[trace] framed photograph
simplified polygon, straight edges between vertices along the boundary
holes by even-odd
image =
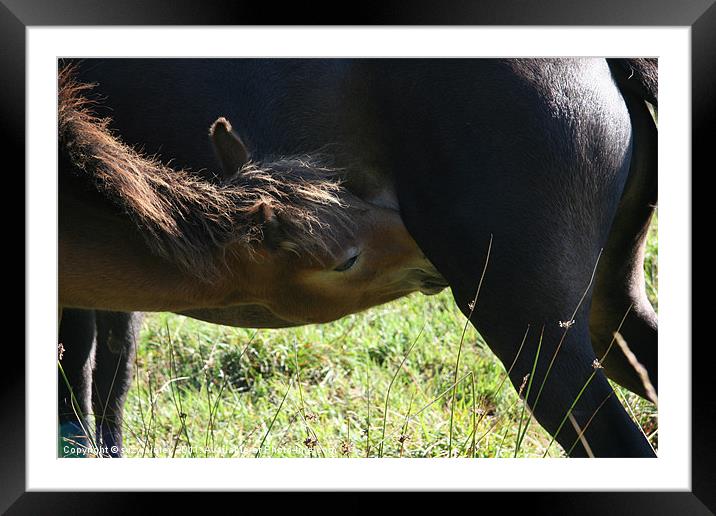
[[[635,2],[577,6],[457,5],[449,9],[423,6],[358,15],[351,26],[329,16],[320,24],[289,12],[247,15],[237,4],[106,4],[99,9],[69,0],[51,5],[5,1],[0,11],[7,84],[2,96],[6,140],[24,163],[26,274],[25,348],[10,349],[5,389],[2,507],[11,513],[72,512],[72,507],[129,507],[124,491],[430,491],[531,492],[516,499],[527,508],[559,512],[578,505],[587,513],[708,514],[716,508],[709,424],[715,403],[705,395],[709,361],[691,338],[691,169],[706,162],[706,131],[713,108],[716,9],[709,0],[656,8]],[[656,357],[662,372],[657,404]]]

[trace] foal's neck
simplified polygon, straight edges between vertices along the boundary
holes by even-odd
[[[129,217],[120,213],[111,204],[62,189],[59,222],[59,293],[61,306],[122,311],[175,311],[222,306],[227,298],[243,301],[240,278],[224,278],[222,284],[216,284],[191,274],[170,261],[153,254]],[[245,302],[253,301],[247,294]],[[231,286],[229,293],[223,286]]]

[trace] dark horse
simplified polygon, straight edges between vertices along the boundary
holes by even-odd
[[[657,321],[644,289],[643,252],[647,230],[657,199],[656,125],[646,102],[657,108],[656,61],[643,59],[337,59],[201,59],[106,59],[81,62],[79,80],[100,83],[117,130],[129,144],[140,144],[147,152],[172,157],[176,166],[198,169],[215,167],[212,149],[201,136],[219,113],[228,117],[257,160],[293,154],[329,153],[340,167],[362,173],[347,176],[349,189],[366,200],[390,187],[408,230],[450,285],[457,305],[476,327],[502,362],[511,367],[510,380],[517,386],[531,373],[533,387],[525,397],[537,420],[572,456],[653,457],[653,450],[614,395],[606,376],[644,396],[644,382],[613,342],[617,329],[657,386]],[[232,324],[232,312],[219,310],[193,314],[203,319]],[[488,266],[475,304],[476,292],[486,261]]]

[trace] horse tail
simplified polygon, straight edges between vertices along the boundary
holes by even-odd
[[[655,58],[621,58],[619,59],[606,59],[619,88],[639,97],[653,106],[655,113],[658,108],[658,60]]]

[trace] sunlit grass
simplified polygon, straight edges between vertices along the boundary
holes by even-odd
[[[124,421],[125,457],[255,457],[260,448],[261,457],[447,457],[450,448],[454,457],[512,457],[519,440],[518,457],[542,457],[552,438],[536,424],[530,425],[524,437],[518,436],[524,406],[509,381],[500,388],[506,371],[471,325],[465,333],[458,370],[455,365],[465,321],[448,290],[436,296],[413,295],[330,324],[279,330],[238,329],[209,324],[171,314],[151,314],[145,320],[137,357],[136,377],[128,398]],[[655,446],[658,438],[656,409],[649,403],[618,387],[617,392]],[[657,309],[658,272],[655,216],[645,264],[648,295]],[[554,443],[549,450],[549,456],[564,456],[564,451]],[[453,384],[452,443],[450,436]]]

